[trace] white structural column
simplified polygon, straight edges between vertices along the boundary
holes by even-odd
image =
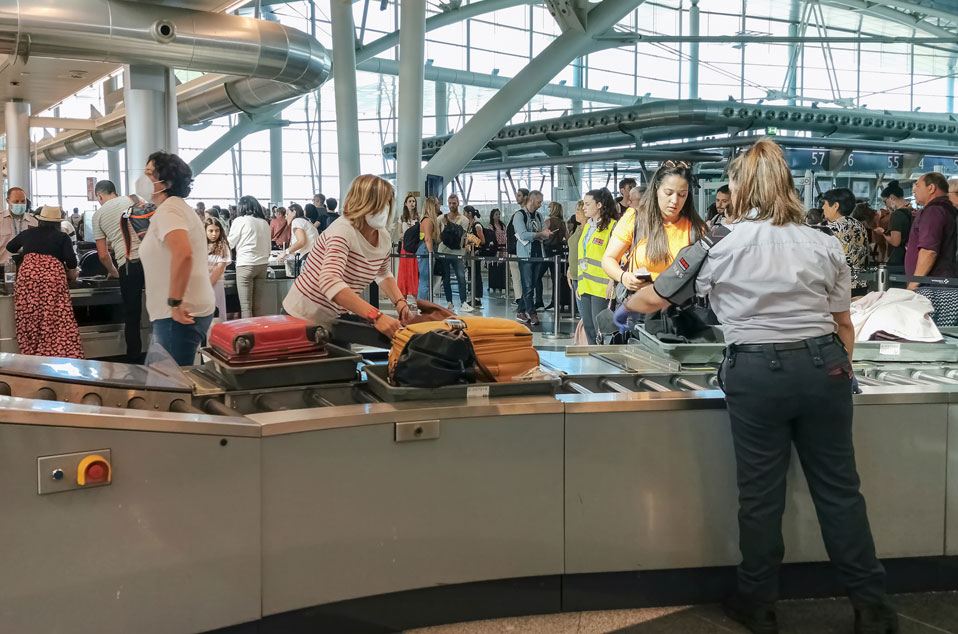
[[[124,95],[127,137],[126,156],[127,192],[135,191],[134,182],[143,173],[149,155],[155,151],[178,152],[178,117],[176,105],[175,82],[172,69],[160,66],[131,65],[126,67],[124,74]]]
[[[435,136],[445,136],[448,132],[448,86],[446,82],[442,81],[435,81],[435,114],[436,118],[435,129]]]
[[[344,200],[352,182],[360,173],[357,89],[355,51],[356,39],[352,9],[353,5],[352,0],[330,0],[333,43],[333,76],[335,99],[339,173],[340,190],[339,195],[340,200]]]
[[[797,42],[789,46],[789,66],[786,71],[788,73],[788,82],[785,88],[786,92],[790,95],[797,95],[798,85],[798,75],[801,62],[800,50],[802,45]],[[800,35],[801,4],[801,0],[792,0],[790,10],[789,37],[797,37]],[[793,98],[788,100],[788,105],[795,106],[798,102]]]
[[[425,173],[442,175],[447,182],[455,177],[500,128],[504,125],[565,67],[575,59],[586,54],[596,47],[595,37],[604,34],[644,0],[605,0],[589,11],[585,33],[570,29],[558,37],[537,56],[471,118],[461,131],[456,134],[433,156],[424,169]]]
[[[559,165],[558,183],[565,195],[564,201],[580,200],[584,192],[582,185],[582,166],[578,163],[568,165]],[[586,61],[586,57],[580,57],[573,61],[573,75],[572,86],[580,89],[584,83],[584,73]],[[581,114],[583,110],[583,101],[579,99],[572,99],[570,114]],[[568,218],[574,212],[574,208],[565,210],[565,214]]]
[[[699,69],[700,63],[699,42],[693,40],[690,44],[689,67],[689,99],[699,99]],[[690,35],[697,38],[700,34],[700,15],[699,0],[691,0],[690,14]]]
[[[117,149],[109,149],[107,152],[108,178],[118,190],[120,196],[128,192],[123,191],[124,183],[122,177],[122,173],[120,155],[121,150]],[[106,109],[107,115],[117,107],[122,90],[118,76],[112,76],[105,81],[103,85]]]
[[[946,112],[953,114],[956,112],[955,105],[956,81],[958,81],[955,74],[958,73],[958,55],[952,55],[949,60],[948,77],[946,91]]]
[[[421,178],[422,156],[422,136],[425,34],[426,6],[425,0],[404,0],[401,4],[401,19],[399,54],[398,116],[397,127],[397,185],[396,196],[401,206],[408,192],[424,191],[424,182]]]
[[[283,148],[282,127],[277,126],[269,129],[270,165],[270,194],[271,204],[277,206],[282,206],[283,202]]]
[[[30,106],[27,102],[11,101],[5,103],[5,120],[7,163],[7,172],[8,176],[7,187],[21,187],[26,193],[26,197],[30,198],[31,191],[30,170],[30,142],[29,129]]]

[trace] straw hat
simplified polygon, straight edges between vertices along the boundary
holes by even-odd
[[[63,213],[61,208],[56,206],[43,206],[37,218],[42,221],[53,222],[59,223],[63,217]]]

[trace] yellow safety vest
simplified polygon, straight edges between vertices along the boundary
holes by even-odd
[[[610,278],[602,269],[602,259],[610,240],[613,229],[616,223],[612,220],[604,231],[594,231],[589,237],[587,245],[586,240],[588,229],[584,230],[578,245],[578,284],[577,288],[580,295],[587,294],[599,297],[606,297],[606,291]]]

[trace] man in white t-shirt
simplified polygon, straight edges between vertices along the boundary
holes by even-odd
[[[133,204],[132,198],[125,196],[118,196],[114,183],[108,180],[101,180],[95,184],[94,192],[100,207],[93,216],[93,238],[96,243],[98,258],[106,270],[108,277],[119,278],[123,309],[124,329],[126,345],[126,359],[128,363],[142,363],[144,354],[141,333],[143,294],[145,286],[143,267],[139,260],[139,242],[133,241],[128,259],[121,227],[122,217]],[[111,248],[116,261],[116,266],[110,254]]]

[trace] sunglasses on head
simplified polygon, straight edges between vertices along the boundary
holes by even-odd
[[[663,163],[663,167],[670,168],[677,168],[679,167],[687,169],[691,169],[691,165],[687,162],[683,161],[668,160]]]

